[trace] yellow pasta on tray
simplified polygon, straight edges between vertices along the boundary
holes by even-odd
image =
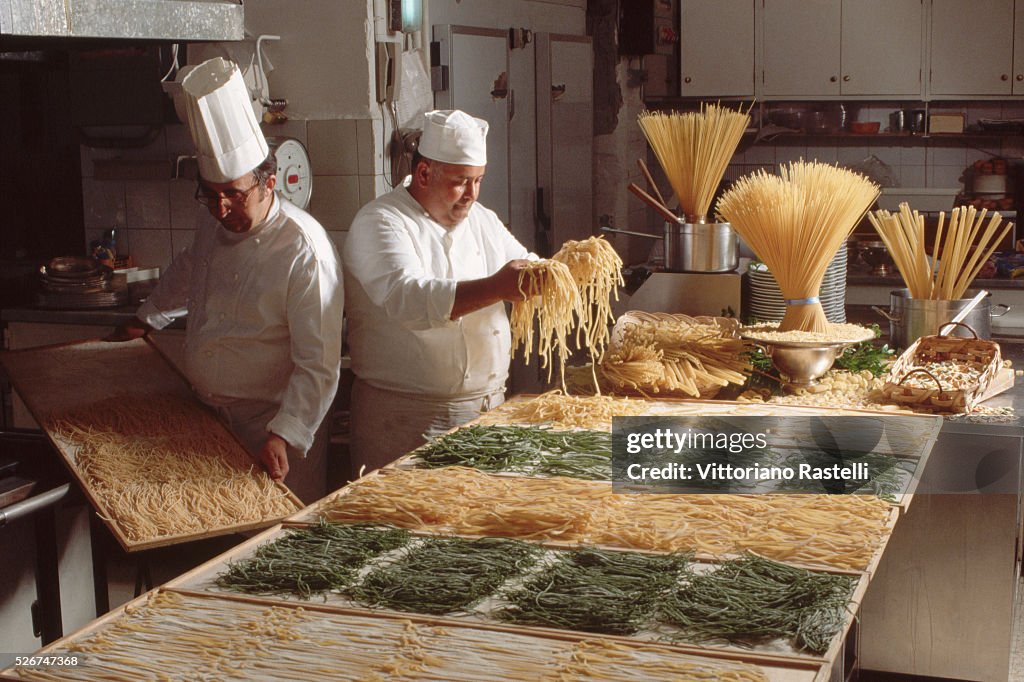
[[[126,551],[133,551],[269,525],[296,511],[302,505],[285,487],[273,481],[213,413],[196,400],[185,380],[147,341],[141,340],[124,343],[89,342],[6,352],[0,358],[14,386],[42,426],[102,518]]]

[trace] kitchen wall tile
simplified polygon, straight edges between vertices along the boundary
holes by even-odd
[[[357,127],[358,149],[358,171],[360,175],[379,174],[384,172],[384,155],[387,143],[383,140],[383,121],[376,119],[359,119],[356,123]]]
[[[956,166],[962,169],[966,164],[966,154],[963,147],[929,146],[927,152],[927,162],[929,166]]]
[[[314,189],[311,202],[310,212],[327,230],[347,230],[359,206],[359,185],[357,176],[326,176],[314,175]]]
[[[169,201],[169,183],[165,182],[145,181],[147,182],[125,182],[126,202],[126,213],[127,225],[129,229],[171,229]]]
[[[112,133],[118,140],[122,140],[127,144],[133,145],[139,142],[149,141],[141,146],[130,146],[118,149],[119,153],[115,158],[134,160],[163,160],[167,158],[167,142],[164,129],[160,129],[154,136],[149,126],[122,126],[116,133]]]
[[[200,221],[209,217],[208,209],[195,200],[196,182],[182,178],[168,182],[170,226],[171,230],[194,230]]]
[[[142,267],[149,267],[156,266],[165,269],[170,263],[172,259],[172,232],[168,229],[163,230],[131,230],[130,235],[130,251],[135,265]]]
[[[361,207],[378,196],[376,189],[376,176],[372,175],[364,175],[360,174],[358,178],[359,206]]]
[[[114,181],[100,181],[90,178],[84,178],[82,183],[84,224],[86,230],[101,230],[115,228],[124,228],[126,224],[125,183]]]
[[[328,230],[327,234],[334,244],[340,256],[343,252],[344,245],[348,232],[344,230]]]
[[[307,129],[309,145],[308,149],[314,174],[318,176],[356,175],[358,171],[357,121],[350,119],[330,120],[309,121]]]
[[[265,124],[260,127],[267,138],[291,138],[297,140],[308,148],[308,126],[310,122],[305,120],[292,120],[290,119],[279,124]]]
[[[858,164],[862,162],[869,156],[870,152],[868,147],[857,144],[846,145],[838,146],[836,151],[838,164],[845,166],[850,166]]]
[[[788,144],[776,146],[775,161],[778,166],[779,165],[807,158],[807,147],[803,145],[793,145]]]
[[[913,187],[918,188],[928,186],[928,177],[926,165],[900,165],[898,173],[898,178],[900,186],[905,187]]]
[[[744,160],[745,164],[753,164],[774,166],[776,161],[776,146],[762,143],[751,146],[745,153]]]
[[[914,144],[907,143],[899,148],[900,152],[900,164],[905,165],[924,165],[927,160],[927,156],[925,147]]]
[[[901,162],[900,151],[898,147],[894,147],[875,141],[871,141],[868,148],[868,153],[893,168],[898,166]]]
[[[938,188],[943,187],[948,188],[962,186],[960,178],[963,171],[963,167],[947,166],[936,165],[930,167],[930,171],[929,186]]]
[[[825,163],[834,164],[837,160],[837,150],[835,146],[823,145],[808,145],[806,153],[806,159]]]

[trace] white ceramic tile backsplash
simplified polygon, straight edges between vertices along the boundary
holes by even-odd
[[[163,271],[171,262],[173,253],[172,248],[172,234],[170,229],[164,230],[133,230],[130,234],[130,248],[134,264],[141,267],[151,267],[158,266]]]
[[[347,230],[359,206],[359,195],[358,176],[325,176],[315,175],[313,183],[314,188],[309,212],[328,230]]]
[[[169,203],[169,182],[144,181],[146,182],[125,182],[126,204],[126,225],[129,230],[168,230],[171,226]]]
[[[308,121],[309,152],[313,169],[316,176],[355,175],[359,173],[357,133],[357,121],[352,119],[338,120]],[[314,181],[314,193],[317,185]]]

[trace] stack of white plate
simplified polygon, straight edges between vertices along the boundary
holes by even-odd
[[[774,277],[763,263],[752,262],[748,268],[749,290],[748,313],[758,321],[766,322],[779,321],[784,315],[786,307],[780,290]],[[844,243],[830,263],[823,279],[819,296],[827,319],[834,323],[846,323],[845,302],[847,259],[847,245]]]

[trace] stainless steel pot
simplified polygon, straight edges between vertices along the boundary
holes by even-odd
[[[735,271],[738,266],[739,259],[738,236],[729,223],[690,223],[666,221],[663,236],[602,226],[601,230],[607,232],[663,240],[664,244],[664,269],[671,272],[726,272]]]
[[[886,311],[876,306],[874,310],[890,321],[890,344],[897,348],[906,348],[920,337],[936,334],[940,326],[949,322],[963,309],[968,305],[976,292],[969,291],[970,298],[947,300],[916,299],[911,297],[907,288],[890,291],[890,310]],[[979,338],[991,338],[991,319],[1006,314],[1011,308],[1004,304],[997,304],[998,311],[993,311],[989,293],[962,321],[973,329]],[[971,332],[958,325],[948,334],[956,336],[971,337]]]
[[[666,270],[677,272],[726,272],[735,270],[738,265],[738,244],[737,235],[729,223],[678,223],[666,222],[664,248]]]

